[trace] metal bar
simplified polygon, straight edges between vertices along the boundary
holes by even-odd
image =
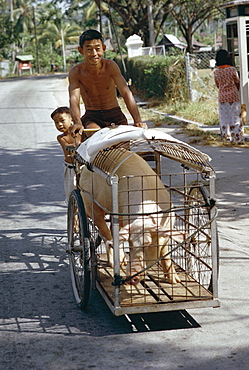
[[[208,299],[206,300],[195,300],[187,302],[168,303],[164,304],[160,303],[159,304],[147,305],[136,306],[122,307],[112,310],[115,316],[120,316],[126,314],[136,314],[156,312],[172,311],[179,310],[187,309],[206,308],[211,307],[215,308],[220,306],[220,303],[218,299]]]
[[[211,224],[211,239],[212,261],[212,274],[213,294],[214,298],[218,298],[218,244],[217,225],[215,221],[215,219]],[[209,177],[210,181],[210,197],[211,199],[215,197],[215,179],[216,177],[214,172],[211,172]],[[217,211],[216,207],[212,207],[210,211],[210,218],[212,219]]]
[[[120,266],[119,245],[119,218],[117,215],[113,215],[112,218],[112,229],[113,243],[114,273],[114,277],[120,275]],[[112,176],[111,178],[110,176],[110,180],[112,195],[112,203],[113,213],[117,213],[118,211],[118,177],[116,176]],[[114,286],[114,307],[116,308],[120,306],[120,287],[118,286]]]

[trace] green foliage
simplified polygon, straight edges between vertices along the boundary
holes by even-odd
[[[10,53],[10,49],[9,46],[17,39],[18,35],[12,23],[13,22],[10,22],[8,14],[0,13],[0,35],[1,33],[0,42],[0,59],[3,58],[8,58]]]
[[[107,51],[105,51],[104,57],[108,59],[114,60],[117,56],[117,53],[113,51],[109,50]]]
[[[138,91],[143,93],[148,98],[154,97],[166,99],[173,101],[177,99],[186,100],[188,95],[187,90],[187,86],[185,72],[185,60],[183,55],[178,56],[168,56],[164,57],[156,56],[148,56],[129,58],[126,57],[125,61],[127,69],[127,77],[132,80],[132,86]],[[119,65],[122,71],[123,70],[120,57],[115,58],[115,60]]]
[[[51,58],[53,60],[53,64],[61,67],[62,68],[63,63],[63,59],[61,55],[58,54],[55,50],[51,49],[50,45],[48,44],[39,44],[39,64],[41,68],[45,68],[50,71],[50,62]],[[35,45],[34,43],[30,43],[23,51],[21,54],[30,54],[32,55],[34,59],[32,63],[35,69],[36,67],[37,69],[36,50]]]

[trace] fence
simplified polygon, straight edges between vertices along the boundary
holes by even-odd
[[[210,67],[210,60],[215,58],[217,52],[211,51],[207,52],[198,52],[194,54],[186,53],[186,72],[190,96],[190,100],[195,101],[200,99],[206,97],[212,98],[217,100],[217,89],[214,83],[213,71]],[[143,55],[157,55],[166,56],[164,44],[159,46],[143,47],[142,50]]]
[[[206,97],[212,98],[217,100],[217,89],[214,82],[213,69],[214,68],[210,68],[210,60],[215,58],[215,52],[202,52],[194,54],[186,53],[186,73],[189,91],[191,101],[195,101],[200,99]]]
[[[161,46],[154,46],[146,47],[142,47],[142,55],[150,55],[165,56],[165,49],[164,45],[159,45]]]

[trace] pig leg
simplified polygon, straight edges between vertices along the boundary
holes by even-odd
[[[97,227],[101,236],[106,242],[106,248],[108,264],[112,266],[113,268],[113,248],[110,247],[112,238],[111,232],[105,220],[105,213],[103,209],[98,206],[98,205],[94,204],[94,216],[93,218],[92,211],[92,201],[90,201],[88,197],[84,197],[84,194],[82,194],[84,201],[87,217],[94,219],[94,223]]]
[[[96,205],[95,204],[94,211],[94,220],[95,224],[98,228],[100,234],[105,241],[107,257],[108,265],[112,267],[113,267],[113,252],[112,241],[112,235],[110,230],[104,218],[105,217],[105,213],[101,208]]]
[[[105,213],[102,208],[101,208],[95,204],[94,209],[94,222],[97,227],[98,227],[100,235],[102,236],[105,241],[107,257],[108,265],[113,268],[114,267],[113,260],[113,244],[111,231],[107,225],[107,224],[104,218],[105,217]],[[125,255],[123,249],[120,248],[120,256],[121,266],[122,264],[126,265]]]
[[[144,269],[144,258],[142,248],[139,248],[139,251],[134,252],[136,253],[131,253],[135,251],[130,251],[130,260],[127,265],[126,270],[126,278],[131,276],[139,272]],[[127,281],[127,284],[136,286],[144,277],[144,273],[133,277],[133,278]]]
[[[166,277],[169,283],[174,284],[178,283],[181,281],[175,270],[173,263],[169,254],[163,259],[162,258],[161,263],[165,277]],[[163,246],[163,242],[165,243],[165,238],[161,238],[163,237],[159,238],[159,247],[160,245],[159,258],[160,258],[166,254],[167,252],[168,254],[168,248],[167,244],[165,244]]]

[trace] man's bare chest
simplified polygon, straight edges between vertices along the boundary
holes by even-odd
[[[114,84],[114,83],[111,77],[107,74],[102,73],[100,74],[93,75],[89,74],[82,75],[81,82],[84,87],[91,85],[95,85],[97,86],[101,85],[108,86]]]
[[[81,80],[82,90],[86,93],[94,94],[99,93],[97,94],[103,93],[108,91],[109,93],[115,90],[115,85],[113,79],[109,76],[101,75],[97,75],[99,76],[86,76]]]

